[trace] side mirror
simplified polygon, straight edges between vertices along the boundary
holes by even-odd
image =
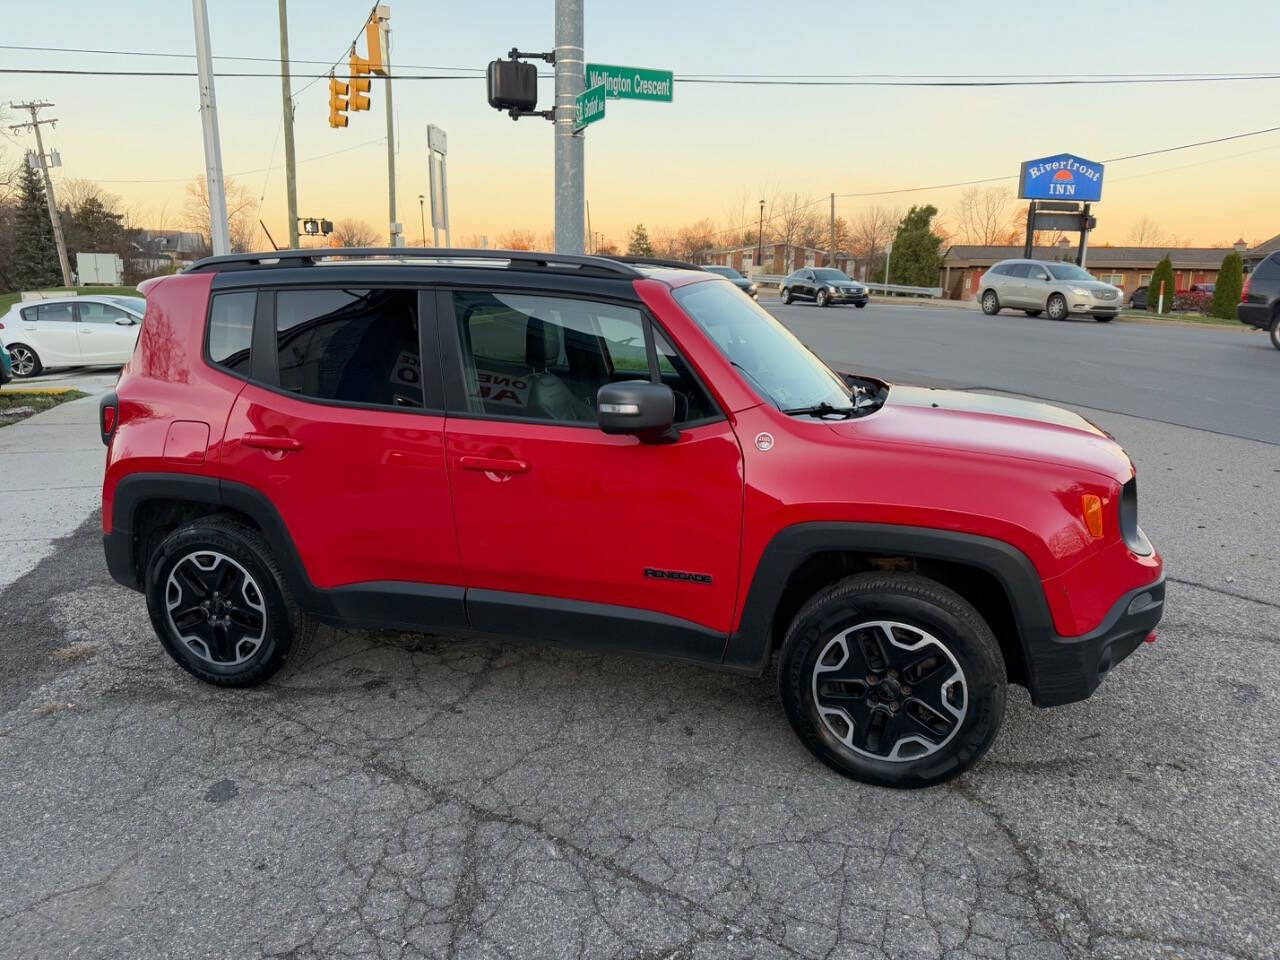
[[[680,437],[673,427],[675,415],[675,397],[670,387],[641,380],[602,384],[597,393],[597,418],[600,429],[609,435],[635,435],[644,443],[672,442]]]
[[[127,326],[135,325],[137,321],[131,317],[119,319],[114,321],[116,325]]]

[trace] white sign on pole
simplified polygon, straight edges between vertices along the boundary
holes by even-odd
[[[444,229],[446,238],[446,246],[451,245],[449,223],[447,180],[447,136],[445,131],[431,123],[428,127],[429,165],[429,176],[434,245],[439,246],[438,230]]]

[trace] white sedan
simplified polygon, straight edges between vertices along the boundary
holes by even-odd
[[[0,320],[0,339],[11,355],[13,373],[16,378],[31,378],[49,367],[92,365],[123,365],[131,356],[138,338],[145,309],[145,299],[131,296],[73,296],[18,302]]]

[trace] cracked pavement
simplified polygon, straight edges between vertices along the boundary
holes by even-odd
[[[196,682],[170,661],[153,636],[142,598],[112,583],[104,569],[96,516],[0,596],[0,957],[481,958],[1176,958],[1280,958],[1280,637],[1279,458],[1271,445],[1085,410],[1119,437],[1140,465],[1143,524],[1166,556],[1171,583],[1159,643],[1136,652],[1084,703],[1040,711],[1014,686],[1000,737],[983,763],[961,779],[931,791],[893,792],[844,780],[815,761],[792,734],[777,700],[775,675],[754,680],[678,664],[489,640],[325,630],[293,673],[256,691],[223,691]]]

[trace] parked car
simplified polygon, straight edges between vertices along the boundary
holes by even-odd
[[[130,296],[73,296],[18,302],[0,320],[0,339],[11,354],[14,377],[30,378],[51,367],[90,365],[119,365],[128,360],[137,341],[145,308],[145,298]]]
[[[1272,345],[1280,350],[1280,252],[1275,252],[1259,263],[1246,277],[1241,300],[1237,308],[1237,317],[1241,322],[1269,331]]]
[[[11,358],[3,343],[0,343],[0,386],[9,383],[12,378],[12,369]]]
[[[1128,306],[1131,308],[1144,310],[1148,309],[1148,285],[1143,285],[1136,288],[1129,297]]]
[[[1211,299],[1216,289],[1216,283],[1210,282],[1204,283],[1192,284],[1189,289],[1191,293],[1200,293],[1207,294]]]
[[[738,288],[753,298],[758,298],[758,286],[734,268],[728,266],[712,265],[707,265],[703,269],[721,276],[729,280]]]
[[[833,769],[867,782],[905,788],[939,783],[970,767],[989,747],[1003,718],[1007,682],[1025,684],[1040,707],[1086,699],[1117,664],[1154,635],[1165,597],[1162,559],[1138,527],[1135,468],[1115,440],[1073,412],[1019,399],[895,385],[871,375],[834,373],[763,309],[706,272],[559,254],[395,249],[291,251],[212,257],[148,287],[147,335],[99,410],[107,453],[102,506],[105,558],[115,580],[144,594],[158,640],[180,666],[211,685],[258,685],[298,658],[317,621],[360,627],[516,636],[677,658],[758,676],[778,657],[782,706],[803,744]]]
[[[1035,317],[1044,312],[1052,320],[1064,320],[1073,315],[1089,315],[1099,322],[1108,322],[1118,314],[1122,303],[1122,291],[1117,287],[1097,280],[1085,270],[1071,263],[1016,259],[996,263],[979,281],[979,301],[984,313],[994,315],[1006,307],[1021,309],[1029,316]]]
[[[868,287],[853,280],[841,271],[833,268],[808,267],[794,271],[780,283],[780,294],[783,304],[789,304],[794,299],[811,300],[824,307],[830,304],[852,303],[858,308],[865,307],[869,299]]]

